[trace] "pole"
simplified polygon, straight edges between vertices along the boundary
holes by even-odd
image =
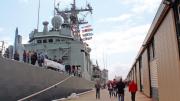
[[[56,0],[54,0],[54,17],[55,15],[55,10]]]
[[[40,9],[40,2],[41,4],[40,0],[39,1],[38,9],[38,13],[37,26],[37,32],[39,28],[39,21]]]

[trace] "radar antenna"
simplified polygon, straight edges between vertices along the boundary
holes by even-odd
[[[71,27],[71,29],[74,35],[75,36],[79,38],[80,38],[80,32],[79,25],[82,24],[86,24],[89,22],[85,22],[84,18],[79,18],[78,15],[82,12],[90,12],[92,15],[92,10],[93,10],[90,4],[87,4],[85,8],[80,8],[80,9],[76,7],[76,0],[73,0],[73,4],[71,4],[72,6],[70,10],[68,9],[60,11],[59,8],[55,8],[57,15],[61,15],[63,17],[64,21],[64,23],[69,23]],[[67,21],[70,19],[70,22]],[[69,16],[70,14],[70,18]],[[86,17],[85,15],[84,17]]]

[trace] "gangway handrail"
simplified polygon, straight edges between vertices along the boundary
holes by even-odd
[[[63,80],[51,86],[40,91],[30,95],[26,97],[22,98],[16,101],[23,101],[33,97],[46,91],[57,86],[58,85],[64,82],[72,77],[72,75]]]

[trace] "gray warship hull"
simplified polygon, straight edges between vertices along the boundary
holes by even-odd
[[[30,95],[40,91],[49,87],[69,77],[68,75],[65,75],[59,72],[47,69],[41,68],[24,63],[12,60],[7,59],[0,57],[0,101],[16,101]],[[31,99],[27,99],[27,101],[50,101],[56,99],[63,98],[68,96],[72,93],[79,93],[90,90],[94,87],[94,82],[86,80],[87,79],[75,77],[72,77],[70,78],[64,82],[48,90],[30,98]]]

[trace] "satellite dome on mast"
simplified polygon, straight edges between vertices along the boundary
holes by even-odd
[[[53,29],[58,30],[59,30],[61,25],[62,25],[62,18],[59,16],[54,16],[52,19],[52,23]]]

